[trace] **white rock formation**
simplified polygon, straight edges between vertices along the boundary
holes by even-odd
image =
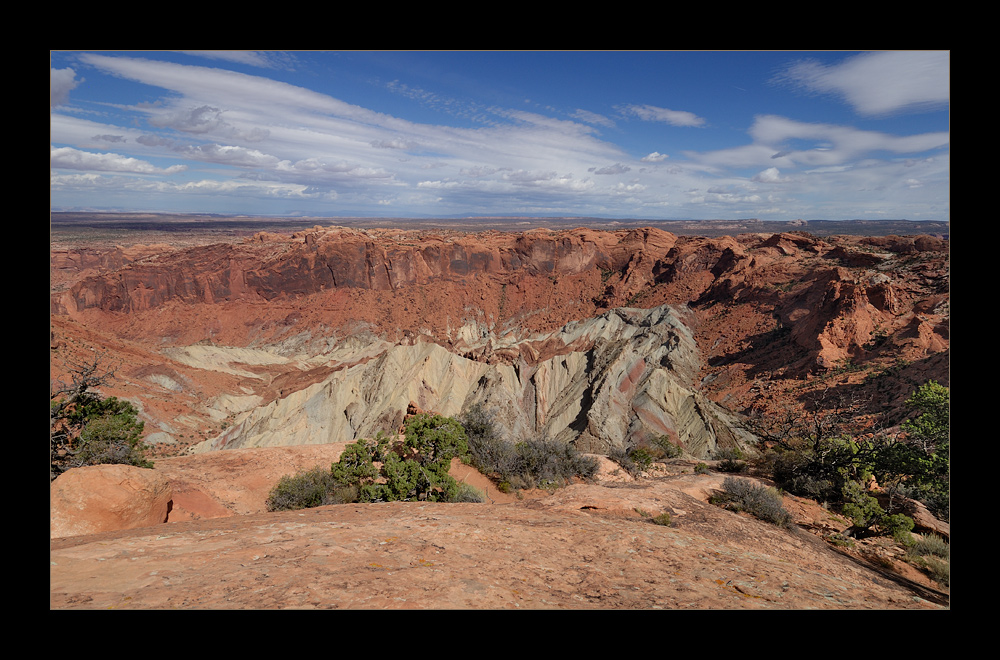
[[[456,416],[476,402],[491,410],[513,440],[542,435],[574,444],[583,452],[605,453],[611,447],[624,447],[665,434],[695,456],[708,457],[720,443],[729,446],[741,440],[733,419],[694,389],[700,364],[693,336],[681,319],[684,311],[665,306],[647,310],[620,308],[588,320],[568,324],[556,332],[518,341],[490,336],[481,338],[482,360],[468,359],[432,342],[388,346],[374,359],[338,371],[323,381],[251,411],[224,433],[193,448],[197,452],[232,448],[316,444],[350,441],[400,427],[409,402],[446,416]],[[474,337],[471,333],[464,344],[468,347]],[[501,362],[490,356],[505,356]]]

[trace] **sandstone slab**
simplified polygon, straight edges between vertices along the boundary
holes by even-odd
[[[166,521],[172,497],[172,491],[168,480],[153,470],[124,465],[100,465],[74,468],[62,474],[50,484],[50,534],[54,538],[157,525]]]

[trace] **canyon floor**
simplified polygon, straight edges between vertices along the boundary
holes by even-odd
[[[173,223],[118,227],[111,221],[53,226],[50,272],[50,372],[53,383],[66,377],[66,364],[101,353],[119,364],[116,380],[102,392],[138,403],[158,474],[173,492],[166,523],[62,536],[50,540],[50,609],[690,609],[949,610],[949,589],[906,561],[900,548],[879,539],[834,544],[849,522],[814,501],[784,494],[796,525],[787,530],[708,503],[726,475],[694,473],[697,462],[714,466],[710,451],[734,440],[709,416],[699,437],[681,427],[681,412],[667,411],[654,420],[641,398],[690,390],[688,409],[718,406],[761,421],[792,411],[819,417],[817,405],[843,393],[867,402],[858,414],[899,419],[902,402],[919,382],[949,380],[949,298],[947,241],[939,236],[906,237],[866,224],[858,235],[817,237],[804,231],[729,235],[680,237],[660,230],[533,230],[515,239],[493,229],[469,238],[458,230],[311,228],[283,237],[273,226],[212,224],[194,229]],[[565,416],[574,439],[600,447],[615,405],[632,413],[629,443],[665,423],[689,452],[633,479],[604,459],[598,478],[554,490],[507,494],[469,467],[455,463],[453,474],[487,492],[488,502],[344,504],[290,512],[266,512],[266,494],[282,475],[335,461],[349,439],[274,447],[275,437],[313,432],[317,427],[291,425],[267,435],[254,427],[288,409],[298,418],[317,417],[319,389],[337,390],[340,377],[379,359],[382,343],[400,350],[432,343],[480,368],[513,369],[532,388],[531,422]],[[594,345],[569,344],[567,326],[623,307],[653,309],[660,305],[684,308],[698,358],[626,356],[620,369],[596,373]],[[398,407],[413,399],[432,410],[499,394],[474,373],[468,385],[443,387],[422,371],[414,390],[390,383],[337,402],[332,416],[363,431],[376,422],[398,425]],[[600,417],[572,408],[573,382],[558,390],[551,382],[572,377],[571,352],[589,350],[587,400],[607,396]],[[684,371],[687,381],[657,390],[639,388],[666,365]],[[383,407],[364,420],[359,402],[377,400]],[[596,346],[623,345],[622,341],[599,339]],[[523,399],[507,405],[523,414]],[[666,512],[670,525],[653,522]]]

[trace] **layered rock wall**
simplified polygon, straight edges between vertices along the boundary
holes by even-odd
[[[696,456],[707,457],[718,445],[736,442],[733,432],[718,433],[716,428],[732,418],[694,390],[700,362],[691,331],[685,326],[678,311],[665,306],[647,310],[619,308],[587,321],[569,324],[556,333],[532,338],[527,344],[545,345],[554,356],[532,363],[520,358],[515,364],[491,364],[464,358],[430,342],[392,346],[375,359],[334,373],[329,378],[251,412],[239,424],[197,447],[196,452],[235,448],[344,442],[398,428],[410,403],[451,417],[478,403],[492,410],[510,438],[547,437],[573,444],[583,451],[599,453],[666,435]]]

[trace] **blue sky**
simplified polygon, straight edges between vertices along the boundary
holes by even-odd
[[[626,219],[949,219],[949,51],[821,52],[775,51],[140,51],[50,51],[51,209],[106,210],[305,216],[460,217],[475,216],[583,216]]]

